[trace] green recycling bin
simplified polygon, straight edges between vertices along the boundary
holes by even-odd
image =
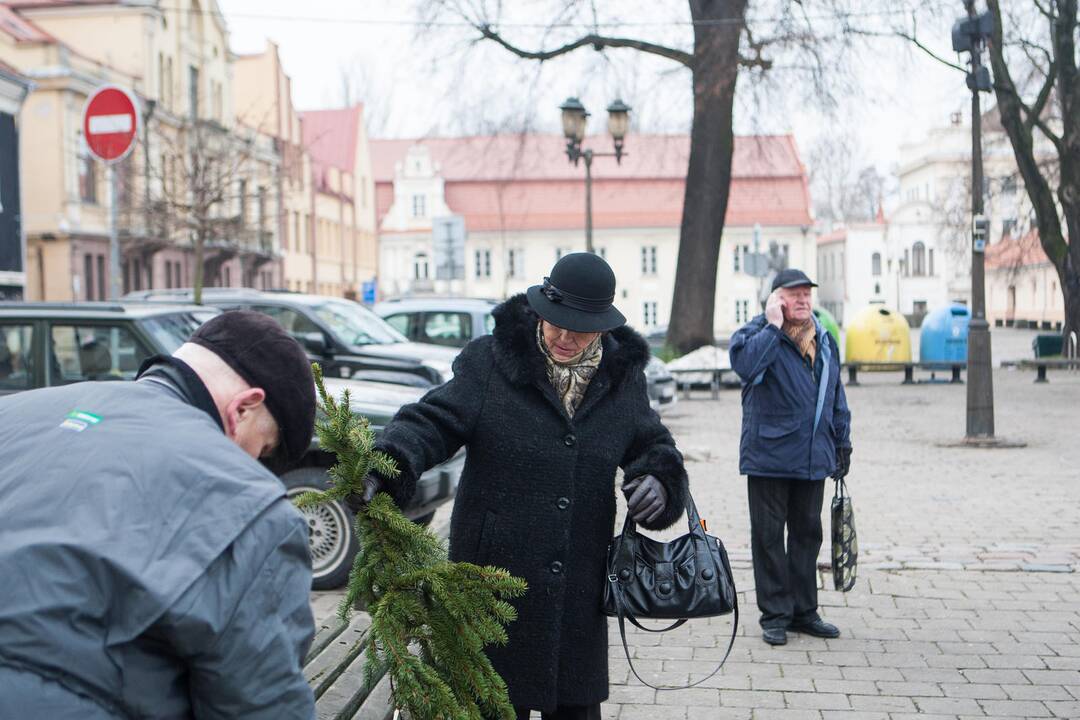
[[[1044,358],[1054,356],[1060,356],[1063,348],[1063,339],[1061,334],[1039,334],[1032,341],[1035,358]]]

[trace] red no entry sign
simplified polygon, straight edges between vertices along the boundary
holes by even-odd
[[[137,103],[134,97],[124,89],[112,85],[99,88],[91,94],[87,102],[83,119],[83,130],[89,150],[99,159],[105,162],[113,162],[124,158],[131,150],[135,141],[138,125]]]

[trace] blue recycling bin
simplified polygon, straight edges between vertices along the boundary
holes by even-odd
[[[955,363],[967,361],[968,333],[971,314],[967,306],[957,303],[931,311],[923,321],[920,337],[920,363]]]

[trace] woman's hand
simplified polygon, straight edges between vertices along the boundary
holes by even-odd
[[[667,503],[667,492],[657,478],[651,475],[645,475],[623,483],[622,490],[627,500],[629,513],[634,522],[641,523],[647,523],[655,521],[665,510]]]
[[[385,484],[381,477],[373,473],[369,473],[363,480],[364,491],[362,495],[354,494],[349,495],[346,499],[346,503],[354,513],[359,511],[367,506],[374,498],[377,494],[385,489]]]

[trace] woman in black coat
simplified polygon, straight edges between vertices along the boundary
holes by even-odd
[[[688,485],[682,457],[668,431],[649,405],[644,368],[649,356],[648,346],[613,306],[616,277],[597,255],[578,253],[562,257],[543,284],[496,307],[494,335],[472,341],[454,363],[454,379],[427,394],[420,402],[403,407],[377,440],[377,447],[395,459],[402,474],[392,481],[368,477],[367,500],[383,487],[402,505],[412,496],[418,475],[467,446],[467,457],[453,511],[450,534],[450,559],[503,567],[528,582],[527,594],[515,602],[519,618],[508,626],[509,644],[487,649],[494,666],[506,682],[520,717],[528,717],[529,709],[542,710],[544,719],[600,718],[599,704],[608,697],[607,622],[601,608],[607,548],[614,532],[616,468],[622,467],[629,513],[647,529],[663,529],[673,524],[683,511]]]

